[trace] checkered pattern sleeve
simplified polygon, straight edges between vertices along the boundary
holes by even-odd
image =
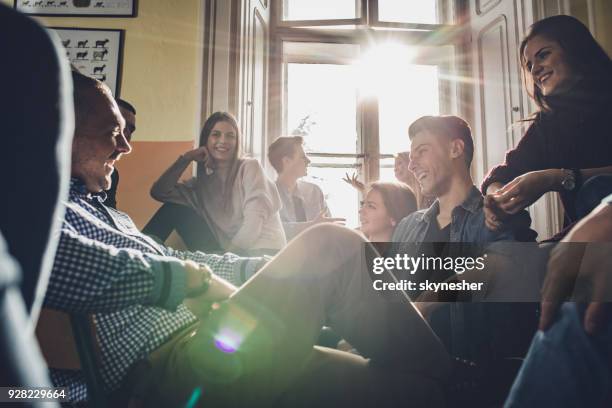
[[[195,252],[190,252],[180,251],[168,248],[168,255],[185,260],[191,260],[201,264],[205,264],[209,266],[214,274],[224,279],[238,287],[242,285],[247,280],[269,260],[263,257],[242,257],[229,252],[222,255],[214,254],[207,254],[199,251]]]
[[[153,255],[130,249],[120,249],[88,238],[80,234],[67,223],[64,223],[45,299],[46,306],[70,312],[95,313],[116,311],[135,304],[151,304],[174,310],[183,299],[185,288],[185,274],[182,268],[182,261],[175,259]],[[164,268],[164,264],[173,266]]]

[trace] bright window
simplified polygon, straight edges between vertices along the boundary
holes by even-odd
[[[381,85],[378,93],[379,109],[379,129],[380,151],[385,154],[392,154],[409,150],[410,144],[407,131],[410,124],[419,117],[426,115],[438,115],[440,111],[439,104],[439,90],[438,67],[431,65],[415,65],[405,64],[400,71],[396,69],[383,76],[388,79]]]
[[[359,200],[357,191],[342,180],[346,173],[355,170],[353,166],[348,165],[344,168],[324,167],[309,167],[307,181],[313,182],[321,187],[324,193],[331,212],[334,217],[345,217],[347,220],[346,225],[352,228],[358,227],[358,204]],[[313,162],[317,162],[316,158],[312,157]]]
[[[378,17],[379,21],[404,23],[427,24],[438,24],[437,7],[438,0],[378,0]]]
[[[312,27],[297,29],[288,24],[278,30],[282,52],[282,77],[277,78],[282,94],[282,120],[277,134],[304,136],[306,150],[312,161],[306,178],[322,187],[333,215],[347,218],[347,226],[358,226],[358,192],[341,180],[346,173],[355,174],[366,183],[378,180],[394,181],[394,154],[409,150],[408,126],[417,118],[424,115],[454,114],[456,110],[457,88],[455,77],[455,47],[451,42],[439,43],[423,38],[422,31],[432,31],[430,38],[438,37],[435,33],[441,21],[451,21],[447,0],[355,1],[283,0],[284,19],[299,20],[319,19],[322,24],[327,19],[355,18],[364,3],[371,7],[378,3],[378,19],[370,21],[370,15],[362,23],[374,27],[364,34],[362,26],[340,30],[328,27],[321,31]],[[403,30],[395,30],[397,24],[391,22],[398,22]],[[432,24],[423,28],[419,24]]]
[[[358,18],[358,1],[354,0],[283,0],[283,12],[285,20],[324,20],[347,19]]]
[[[346,217],[349,227],[357,227],[357,191],[341,180],[347,172],[352,173],[356,168],[358,138],[357,131],[357,85],[354,68],[350,65],[326,64],[288,63],[286,69],[287,103],[286,108],[287,134],[304,136],[306,153],[311,154],[312,163],[308,171],[308,180],[320,186],[325,194],[328,204],[333,215]],[[316,157],[319,153],[324,153],[324,157]]]
[[[304,135],[307,146],[311,151],[333,153],[356,153],[357,145],[356,117],[357,113],[357,85],[353,67],[349,65],[288,63],[287,68],[287,133]]]

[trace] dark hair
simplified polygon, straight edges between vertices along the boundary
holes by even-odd
[[[558,43],[564,52],[567,64],[587,82],[592,82],[596,85],[603,81],[609,84],[612,79],[612,64],[608,55],[594,38],[586,26],[577,19],[566,15],[557,15],[540,20],[531,25],[519,47],[520,59],[523,72],[523,81],[528,94],[533,99],[540,110],[549,111],[550,107],[546,98],[535,84],[527,67],[524,52],[528,42],[536,36],[541,36]]]
[[[205,146],[212,131],[216,124],[220,122],[227,122],[233,127],[236,134],[236,141],[237,145],[233,158],[234,162],[241,157],[240,146],[241,143],[240,130],[236,119],[231,113],[218,111],[210,115],[205,122],[200,134],[199,143],[199,147]],[[197,171],[198,176],[205,174],[204,166],[200,166],[198,162]]]
[[[136,115],[136,110],[134,106],[130,103],[121,98],[117,98],[116,101],[119,106],[130,111],[135,115]]]
[[[212,131],[216,124],[220,122],[227,122],[232,126],[236,134],[236,147],[228,175],[227,176],[224,186],[224,198],[225,202],[230,204],[233,185],[235,181],[240,163],[241,153],[241,143],[240,130],[237,121],[233,115],[227,112],[222,112],[218,111],[211,114],[205,122],[200,134],[199,143],[200,147],[205,146]],[[210,177],[206,173],[205,166],[201,163],[197,163],[196,172],[198,180],[203,181]],[[231,206],[228,204],[226,208],[231,209]]]
[[[282,159],[285,157],[289,157],[294,155],[296,147],[303,145],[303,137],[299,136],[288,136],[290,137],[282,136],[284,137],[279,137],[268,147],[268,159],[275,170],[280,174],[283,169],[283,164]]]
[[[408,131],[411,141],[416,134],[422,131],[428,131],[437,135],[444,136],[452,139],[459,139],[463,141],[464,147],[464,158],[466,166],[469,170],[473,158],[474,146],[469,124],[464,120],[456,116],[448,115],[449,116],[424,116],[414,121],[410,126]]]
[[[417,210],[417,201],[415,195],[409,186],[400,182],[383,182],[380,181],[369,184],[368,188],[368,192],[375,190],[380,193],[387,211],[392,219],[397,222],[399,222],[405,217]]]
[[[73,96],[75,120],[75,136],[80,135],[80,130],[84,123],[97,109],[95,97],[96,93],[107,93],[109,97],[112,97],[110,90],[105,84],[98,80],[80,73],[74,69],[71,72],[73,87]]]

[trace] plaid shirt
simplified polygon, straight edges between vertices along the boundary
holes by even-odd
[[[90,194],[79,180],[73,179],[53,268],[45,300],[46,306],[68,312],[93,313],[101,352],[100,374],[108,392],[118,388],[131,365],[149,354],[169,339],[172,334],[196,320],[195,316],[181,303],[185,295],[185,272],[182,266],[185,259],[209,265],[215,274],[237,285],[241,284],[261,266],[263,258],[242,258],[230,253],[219,255],[178,251],[162,246],[138,231],[131,219],[125,214],[105,206],[103,194]],[[81,401],[87,398],[85,379],[80,371],[52,370],[51,376],[56,386],[68,387],[71,401]]]

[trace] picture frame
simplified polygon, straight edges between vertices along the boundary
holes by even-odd
[[[14,9],[25,14],[39,16],[86,17],[136,17],[137,13],[137,0],[14,0]]]
[[[118,29],[104,29],[61,27],[47,27],[58,35],[66,51],[66,55],[72,65],[82,73],[100,80],[108,85],[114,96],[118,97],[120,93],[121,78],[123,57],[124,30]]]

